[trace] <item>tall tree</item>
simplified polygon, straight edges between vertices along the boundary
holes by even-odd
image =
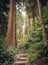
[[[15,14],[16,12],[15,8],[16,4],[15,6],[15,0],[13,1],[14,0],[10,0],[10,11],[9,20],[7,33],[7,47],[9,45],[13,45],[15,47],[16,46],[17,47],[16,35],[15,30],[15,23],[16,25],[15,21],[16,22],[15,18]]]
[[[38,9],[39,13],[41,26],[42,28],[42,32],[43,36],[44,44],[46,47],[48,45],[47,42],[48,44],[47,40],[47,36],[45,26],[43,17],[42,13],[42,9],[40,0],[37,0]]]
[[[26,6],[27,15],[34,20],[32,20],[33,25],[31,26],[33,26],[33,30],[35,30],[35,22],[36,10],[36,1],[34,0],[28,0]],[[28,4],[30,5],[27,5]]]

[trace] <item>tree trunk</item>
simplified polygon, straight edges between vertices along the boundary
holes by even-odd
[[[43,18],[41,5],[40,0],[37,0],[38,9],[40,18],[40,22],[41,24],[43,37],[45,47],[46,45],[47,47],[47,36],[45,26]]]
[[[15,47],[16,46],[17,46],[16,37],[15,33],[16,35],[15,30],[15,23],[16,25],[15,21],[16,23],[15,16],[16,12],[15,14],[16,10],[15,9],[15,0],[10,0],[10,12],[8,25],[7,36],[7,46],[12,45]]]
[[[30,17],[28,17],[29,21],[29,35],[30,33],[30,28],[31,26],[30,21]]]
[[[13,36],[13,5],[12,0],[10,0],[10,9],[9,20],[8,25],[7,36],[7,46],[11,44],[13,39],[12,40]]]
[[[48,2],[47,0],[47,4],[48,6]]]
[[[20,40],[22,37],[22,27],[20,25],[20,30],[19,34],[20,38],[19,36]]]
[[[32,10],[32,14],[33,22],[32,20],[33,24],[33,30],[35,30],[35,15],[34,10]]]
[[[28,33],[27,22],[26,23],[26,27],[25,34],[28,35]]]

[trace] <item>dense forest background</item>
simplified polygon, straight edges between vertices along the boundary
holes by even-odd
[[[28,54],[29,61],[31,65],[48,65],[48,43],[47,45],[48,41],[48,0],[40,0],[41,10],[41,14],[42,14],[40,17],[39,10],[37,2],[39,1],[35,0],[37,1],[33,0],[16,0],[16,20],[17,30],[16,28],[17,34],[17,42],[18,48],[14,49],[14,47],[13,46],[9,46],[7,49],[6,44],[7,31],[8,25],[9,16],[10,8],[10,0],[0,0],[0,65],[9,65],[13,60],[14,62],[14,55],[19,52],[29,53]],[[23,16],[22,12],[26,12],[24,14],[26,13],[27,14]],[[23,33],[23,28],[24,24],[25,26],[24,32]],[[39,21],[44,21],[42,23]],[[42,20],[41,17],[41,16],[43,16]],[[46,31],[46,35],[44,34]],[[47,40],[46,42],[46,38],[47,36]],[[43,34],[42,32],[43,29]],[[46,48],[45,46],[46,44]]]

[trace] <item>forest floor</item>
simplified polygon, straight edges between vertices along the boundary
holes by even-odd
[[[47,63],[45,57],[40,56],[40,57],[37,58],[35,62],[36,65],[48,65],[48,60]],[[45,60],[44,61],[44,59],[45,59]]]

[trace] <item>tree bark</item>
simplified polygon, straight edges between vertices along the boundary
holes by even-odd
[[[7,46],[11,44],[13,41],[12,42],[13,38],[12,40],[13,36],[13,4],[12,0],[10,0],[10,9],[9,20],[8,25],[7,36]]]
[[[16,37],[15,28],[15,24],[16,20],[15,19],[15,13],[16,15],[15,11],[16,13],[15,6],[15,0],[10,0],[10,12],[8,25],[7,36],[7,46],[12,45],[15,47],[16,46],[17,47]]]
[[[48,6],[48,2],[47,0],[47,4]]]
[[[34,10],[32,10],[32,14],[33,22],[32,20],[33,24],[33,30],[35,30],[35,15]]]
[[[30,26],[31,28],[30,21],[30,17],[28,18],[29,20],[29,35],[30,33]]]
[[[47,36],[45,27],[44,20],[43,18],[41,5],[40,0],[37,0],[38,9],[40,18],[40,21],[42,29],[42,33],[44,42],[44,45],[47,46],[48,45],[47,42],[48,44],[47,40]]]

